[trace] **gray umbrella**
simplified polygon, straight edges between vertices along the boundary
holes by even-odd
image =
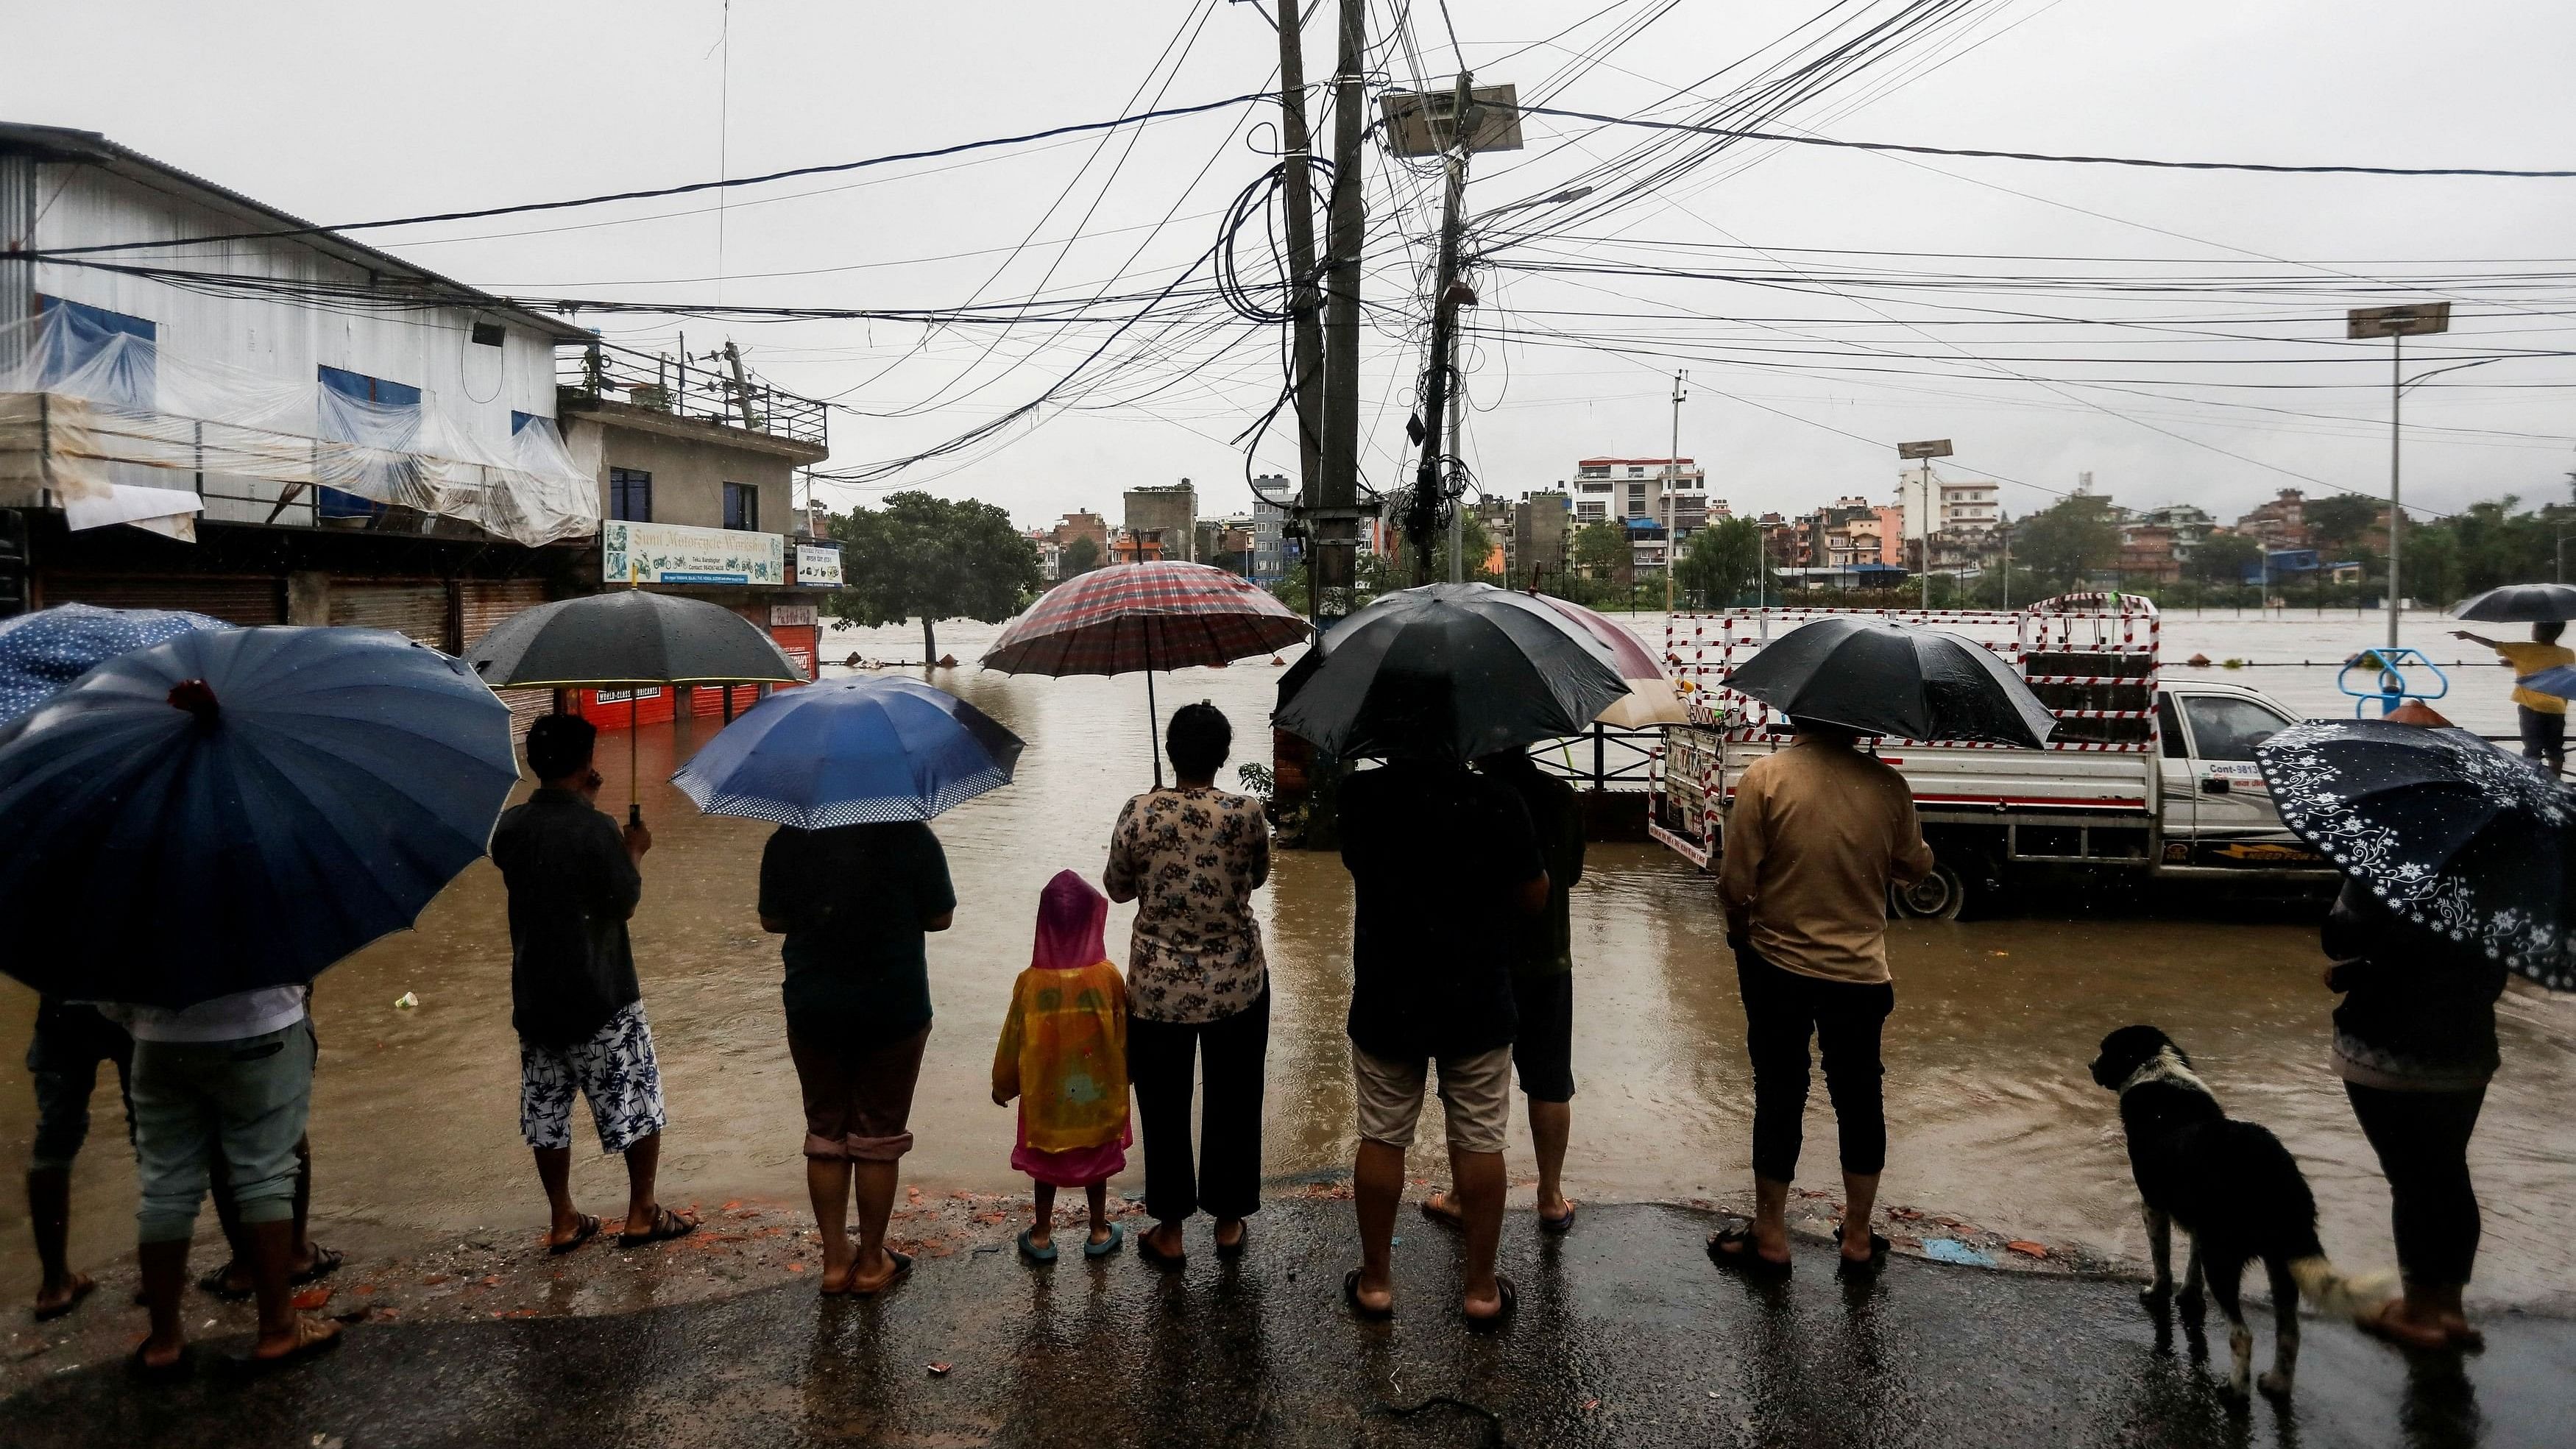
[[[801,683],[807,677],[764,631],[734,612],[707,601],[629,589],[544,604],[521,611],[490,631],[464,657],[490,688],[548,688],[694,684]],[[630,697],[630,800],[635,793],[634,700]],[[640,804],[630,804],[630,820],[640,820]]]
[[[2504,586],[2486,591],[2462,605],[2455,616],[2463,620],[2495,622],[2544,622],[2576,620],[2576,587],[2555,582]]]
[[[1848,617],[1819,620],[1799,627],[1770,644],[1726,680],[1729,687],[1764,702],[1795,719],[1813,719],[1863,733],[1917,740],[1985,741],[2039,748],[2056,725],[2054,716],[2011,669],[1989,651],[1965,638],[1937,630]]]
[[[1418,756],[1458,760],[1473,759],[1547,738],[1584,733],[1600,710],[1629,691],[1607,647],[1542,602],[1485,584],[1437,584],[1391,593],[1355,614],[1327,636],[1323,660],[1273,717],[1276,725],[1339,757]]]

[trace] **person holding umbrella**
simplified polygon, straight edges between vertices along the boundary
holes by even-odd
[[[2557,642],[2566,627],[2563,622],[2549,620],[2532,623],[2529,642],[2499,641],[2464,630],[2452,631],[2453,637],[2492,649],[2513,671],[2517,682],[2511,696],[2516,708],[2523,757],[2544,764],[2553,775],[2564,770],[2567,699],[2531,688],[2526,681],[2546,670],[2576,664],[2576,653]]]
[[[577,1211],[569,1188],[572,1104],[576,1091],[587,1098],[603,1153],[624,1156],[631,1194],[618,1239],[625,1248],[682,1236],[696,1228],[696,1220],[657,1202],[659,1141],[667,1120],[649,1023],[643,1009],[626,925],[641,898],[640,858],[652,847],[651,831],[636,819],[621,829],[592,803],[603,783],[593,763],[596,728],[576,715],[552,715],[537,719],[528,732],[525,753],[540,786],[530,799],[501,816],[490,849],[507,887],[512,957],[512,1025],[521,1042],[521,1125],[552,1213],[546,1244],[558,1255],[578,1247],[602,1231],[600,1219]]]
[[[941,844],[926,822],[950,807],[1009,782],[1023,745],[1010,731],[951,694],[913,679],[832,680],[770,697],[727,727],[672,778],[707,812],[777,822],[762,855],[757,912],[764,931],[781,934],[787,1043],[801,1088],[807,1182],[825,1249],[821,1293],[875,1295],[898,1282],[913,1260],[884,1246],[901,1159],[913,1144],[908,1119],[932,1017],[925,936],[950,929],[957,904]],[[846,1224],[854,1198],[861,1228],[854,1248]]]

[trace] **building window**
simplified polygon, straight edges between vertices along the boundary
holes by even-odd
[[[421,416],[422,391],[418,388],[324,365],[316,370],[323,395],[322,435],[333,440],[378,449],[413,439]],[[315,506],[317,518],[360,518],[381,515],[385,505],[367,497],[328,487],[318,487]],[[408,458],[383,465],[386,475],[372,480],[378,487],[397,496],[417,476],[414,466]],[[360,406],[334,406],[332,399],[342,399]]]
[[[647,522],[652,521],[652,474],[645,470],[611,467],[609,474],[609,518],[620,521]]]
[[[157,325],[149,320],[41,294],[36,298],[40,312],[56,320],[43,339],[44,353],[39,363],[40,385],[47,390],[62,389],[93,401],[138,410],[150,410],[155,403],[157,366]]]
[[[729,530],[759,531],[757,485],[725,481],[723,485],[723,527]]]

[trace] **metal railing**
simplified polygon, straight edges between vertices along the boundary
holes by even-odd
[[[1600,791],[1652,791],[1655,787],[1655,769],[1664,749],[1664,736],[1661,728],[1642,730],[1616,729],[1596,723],[1588,734],[1544,741],[1529,746],[1527,752],[1541,770],[1581,789]]]
[[[739,374],[726,360],[643,353],[598,341],[576,352],[557,354],[558,388],[563,392],[594,401],[616,402],[725,426],[738,427],[820,446],[828,445],[826,403],[780,390],[744,369]]]

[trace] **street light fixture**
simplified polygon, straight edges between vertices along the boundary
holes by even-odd
[[[2399,643],[2402,600],[2400,561],[2403,517],[2401,498],[2400,453],[2402,395],[2406,385],[2402,378],[2402,343],[2405,336],[2443,333],[2449,331],[2450,302],[2388,307],[2353,309],[2348,312],[2347,337],[2356,339],[2386,336],[2392,341],[2392,381],[2389,544],[2388,557],[2387,645],[2394,649]]]

